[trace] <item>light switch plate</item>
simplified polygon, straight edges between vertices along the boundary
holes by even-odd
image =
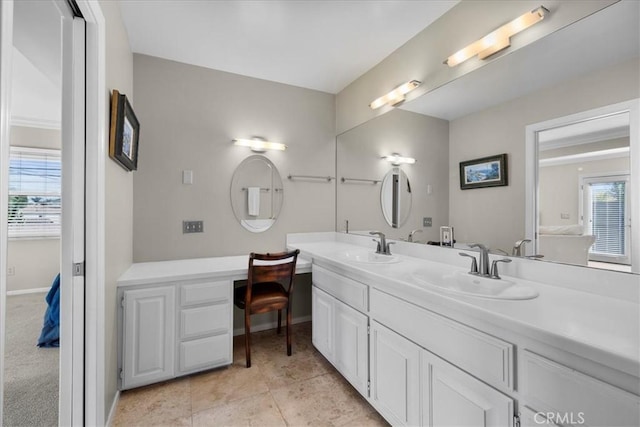
[[[193,171],[191,170],[183,170],[183,184],[189,185],[193,184]]]
[[[561,213],[561,219],[570,219],[570,214],[568,213]]]
[[[423,227],[432,227],[432,217],[424,217],[423,220]]]

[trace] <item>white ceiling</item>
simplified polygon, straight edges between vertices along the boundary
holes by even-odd
[[[133,52],[268,80],[336,94],[457,4],[458,0],[333,1],[319,0],[289,1],[273,0],[239,1],[216,1],[120,0],[121,10]]]
[[[407,110],[431,116],[452,120],[560,83],[565,80],[635,58],[640,57],[640,0],[623,0],[525,47],[503,56],[474,71],[400,107]]]

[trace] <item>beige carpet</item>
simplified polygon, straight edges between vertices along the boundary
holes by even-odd
[[[45,293],[7,296],[5,368],[4,413],[2,425],[6,427],[17,427],[56,426],[58,419],[58,390],[59,350],[55,348],[38,348],[36,344],[40,334],[46,308]]]

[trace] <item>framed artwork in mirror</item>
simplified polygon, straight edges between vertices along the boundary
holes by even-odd
[[[132,108],[125,95],[114,89],[112,93],[111,104],[110,134],[109,149],[109,155],[113,159],[128,171],[136,170],[138,159],[138,145],[140,125]]]
[[[508,186],[508,177],[507,154],[502,154],[465,161],[459,163],[460,167],[460,187],[462,190],[487,187]]]

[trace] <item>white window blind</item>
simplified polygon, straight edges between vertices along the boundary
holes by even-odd
[[[9,198],[8,227],[9,237],[51,237],[60,236],[61,228],[61,161],[60,150],[38,149],[33,148],[11,147],[9,167]]]
[[[614,255],[625,255],[625,203],[626,181],[591,183],[592,205],[592,234],[597,238],[590,252]]]

